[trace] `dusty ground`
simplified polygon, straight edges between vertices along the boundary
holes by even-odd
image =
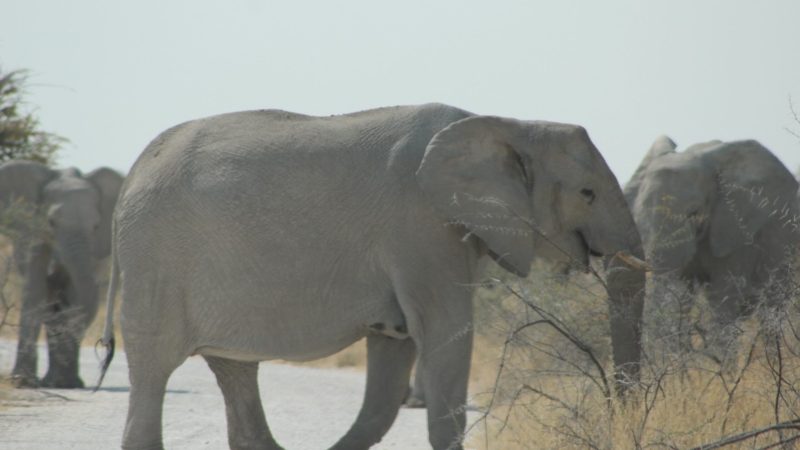
[[[119,448],[128,400],[127,366],[123,354],[117,354],[101,389],[96,393],[86,390],[0,390],[0,449],[19,450],[62,449],[101,450]],[[262,399],[271,429],[277,440],[287,449],[324,449],[333,444],[349,427],[360,405],[365,380],[363,372],[353,369],[330,369],[263,363],[259,372]],[[170,449],[222,449],[227,447],[223,400],[213,376],[201,358],[193,357],[186,361],[171,377],[164,407],[164,445]],[[425,411],[402,409],[392,429],[375,449],[428,450]],[[82,375],[87,384],[94,384],[98,364],[93,349],[86,347],[82,353]],[[13,363],[14,342],[0,339],[0,374],[8,374]]]

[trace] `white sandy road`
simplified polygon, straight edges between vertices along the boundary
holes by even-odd
[[[61,449],[100,450],[119,448],[128,402],[128,387],[127,366],[124,354],[117,354],[101,389],[94,394],[89,390],[17,390],[12,393],[13,399],[0,408],[0,450],[30,450]],[[334,443],[348,428],[354,419],[362,399],[365,380],[364,374],[358,371],[314,368],[262,363],[259,373],[262,400],[271,430],[280,444],[288,449],[325,449]],[[223,400],[212,373],[200,357],[192,357],[173,373],[169,383],[164,408],[164,442],[167,449],[226,449],[227,443]],[[375,448],[407,450],[428,449],[425,410],[402,409],[391,430]],[[98,363],[92,348],[83,348],[81,356],[82,377],[87,384],[95,383]],[[9,374],[13,362],[15,342],[0,339],[0,373]]]

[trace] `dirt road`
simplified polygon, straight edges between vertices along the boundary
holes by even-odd
[[[119,448],[127,408],[129,384],[124,354],[117,354],[101,389],[96,393],[86,390],[16,390],[11,392],[12,398],[0,407],[0,450],[78,449],[83,450],[103,450]],[[263,363],[259,372],[262,400],[271,430],[280,444],[288,449],[325,449],[334,443],[347,429],[354,419],[360,405],[365,379],[363,372],[352,370],[323,369]],[[200,357],[192,357],[171,376],[164,406],[164,442],[167,449],[226,449],[227,445],[223,399],[212,374]],[[425,411],[403,409],[389,433],[375,449],[428,450]],[[82,376],[87,384],[95,383],[98,363],[92,348],[83,348],[81,357]],[[14,343],[3,339],[0,343],[0,373],[8,374],[13,363]]]

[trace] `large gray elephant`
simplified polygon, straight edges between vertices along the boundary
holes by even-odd
[[[131,392],[123,445],[126,449],[162,448],[161,419],[165,388],[170,373],[190,355],[203,355],[217,379],[226,403],[229,443],[232,448],[280,448],[269,431],[261,405],[256,376],[259,361],[274,359],[309,360],[329,355],[366,336],[368,353],[367,384],[362,408],[352,428],[333,447],[337,449],[365,449],[378,442],[391,425],[408,390],[409,376],[417,349],[422,357],[427,398],[429,439],[434,449],[461,448],[472,336],[472,290],[486,255],[514,274],[526,275],[535,252],[535,231],[543,233],[584,265],[591,254],[606,258],[614,361],[621,379],[636,379],[640,354],[639,322],[644,293],[645,274],[625,262],[643,256],[641,241],[617,181],[582,127],[477,115],[441,104],[384,108],[334,117],[315,117],[274,110],[232,113],[188,122],[165,131],[143,151],[125,182],[115,214],[114,263],[108,299],[121,283],[123,335],[130,372]],[[113,326],[109,315],[104,340],[113,356]]]
[[[714,328],[707,337],[710,351],[723,359],[735,353],[730,351],[736,332],[735,322],[752,310],[757,303],[774,303],[780,302],[782,281],[789,273],[798,244],[797,196],[798,184],[791,172],[766,148],[752,140],[729,142],[712,141],[692,146],[682,152],[675,152],[676,144],[665,135],[656,140],[624,190],[643,240],[647,257],[656,277],[651,285],[655,290],[647,306],[656,310],[666,303],[675,303],[673,310],[685,318],[696,293],[705,292],[713,316]],[[681,337],[683,349],[688,346],[687,329],[661,329],[665,336]]]
[[[41,163],[26,161],[10,161],[0,166],[0,213],[15,208],[30,208],[29,220],[10,223],[16,266],[24,279],[22,292],[18,347],[12,375],[14,383],[20,387],[38,387],[78,388],[84,385],[79,375],[78,358],[79,346],[87,328],[95,316],[99,302],[95,277],[96,263],[110,253],[111,217],[123,177],[111,169],[101,168],[85,175],[76,169],[54,170]],[[49,362],[47,373],[41,381],[37,379],[37,341],[43,324],[47,335]],[[42,217],[42,226],[35,226],[36,217]]]

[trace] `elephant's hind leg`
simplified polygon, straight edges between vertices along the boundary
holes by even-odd
[[[268,427],[261,403],[257,380],[258,362],[244,362],[209,356],[204,356],[209,366],[215,375],[224,397],[228,430],[228,439],[230,448],[234,450],[251,450],[260,449],[277,450],[281,448],[274,439]]]
[[[418,355],[415,365],[415,373],[413,383],[409,394],[405,401],[405,406],[408,408],[426,408],[424,389],[423,374],[424,371]]]
[[[392,425],[400,407],[408,392],[408,385],[411,369],[415,355],[415,345],[411,339],[396,339],[377,334],[367,336],[367,351],[368,361],[366,391],[362,406],[355,422],[347,433],[333,446],[331,450],[351,450],[366,449],[379,442]]]
[[[159,353],[158,349],[165,349],[168,345],[156,339],[149,339],[132,336],[124,333],[129,371],[130,389],[128,413],[123,436],[122,449],[127,450],[163,450],[162,429],[162,420],[163,404],[168,380],[173,371],[186,360],[186,355],[176,351]]]

